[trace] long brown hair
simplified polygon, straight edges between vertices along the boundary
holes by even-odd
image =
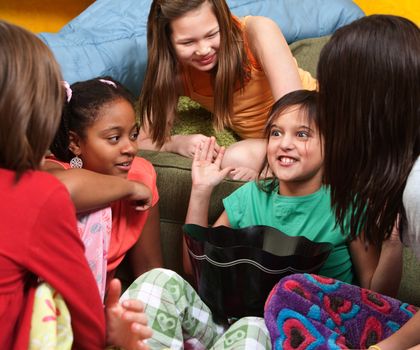
[[[31,169],[38,169],[58,126],[64,97],[64,90],[61,84],[61,75],[59,67],[52,53],[42,41],[29,31],[9,23],[0,20],[0,167],[15,171],[18,178],[25,171]]]
[[[196,9],[206,2],[210,3],[219,24],[220,32],[220,45],[218,55],[218,62],[214,74],[214,124],[217,129],[229,124],[229,119],[233,111],[233,95],[236,83],[242,88],[247,77],[249,64],[244,47],[242,30],[233,21],[231,12],[224,0],[153,0],[149,14],[147,28],[148,60],[145,77],[141,92],[139,109],[143,127],[147,121],[153,141],[162,146],[169,134],[168,116],[175,116],[178,98],[180,81],[176,79],[179,75],[180,70],[176,55],[170,39],[171,31],[170,25],[171,21],[180,17],[192,10]]]
[[[322,50],[318,64],[320,129],[324,136],[325,144],[325,182],[331,186],[332,203],[335,209],[337,220],[340,225],[344,225],[347,211],[351,212],[350,229],[353,238],[362,228],[368,242],[379,244],[390,235],[398,214],[404,218],[402,196],[408,175],[420,151],[420,29],[412,22],[404,18],[386,15],[373,15],[358,20],[338,30]]]

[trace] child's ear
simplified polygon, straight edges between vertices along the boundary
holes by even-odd
[[[69,149],[74,155],[79,156],[81,153],[80,142],[80,138],[75,132],[71,131],[69,131]]]

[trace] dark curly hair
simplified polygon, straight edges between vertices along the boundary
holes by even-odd
[[[100,77],[90,80],[75,83],[70,86],[72,92],[70,100],[64,104],[60,126],[51,145],[50,150],[58,160],[67,162],[75,156],[69,149],[70,140],[69,135],[70,130],[75,133],[80,137],[85,138],[85,129],[93,124],[98,117],[101,110],[104,106],[114,101],[122,99],[128,101],[135,109],[134,98],[128,90],[123,85],[109,77]]]

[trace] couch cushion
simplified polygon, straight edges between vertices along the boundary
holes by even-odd
[[[411,249],[407,248],[404,248],[403,261],[404,261],[402,278],[400,286],[398,295],[398,299],[413,305],[420,307],[420,291],[417,287],[420,276],[420,265]]]

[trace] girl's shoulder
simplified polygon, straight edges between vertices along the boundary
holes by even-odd
[[[265,31],[274,29],[279,29],[278,25],[271,19],[267,17],[261,16],[249,16],[251,15],[238,19],[242,25],[242,29],[246,32],[247,36],[251,36],[251,39],[255,33],[256,34],[262,35]]]
[[[261,16],[246,16],[238,20],[241,26],[243,37],[245,50],[247,54],[249,60],[251,64],[254,68],[258,70],[262,70],[261,66],[258,60],[259,52],[261,49],[261,45],[263,37],[272,37],[274,32],[275,33],[280,30],[276,23],[269,18]]]
[[[141,157],[136,156],[133,160],[130,170],[128,174],[128,179],[140,181],[145,182],[150,184],[156,182],[156,172],[152,164],[147,160]]]
[[[58,160],[58,159],[51,155],[51,156],[46,157],[45,161],[44,168],[45,169],[57,168],[70,169],[71,167],[69,163]]]
[[[67,190],[61,182],[54,176],[45,171],[33,170],[25,171],[16,183],[15,172],[10,170],[0,169],[0,176],[2,180],[0,184],[0,192],[5,195],[3,197],[11,196],[11,198],[30,198],[30,203],[34,206],[38,203],[46,202],[49,197],[54,197],[69,199],[69,195]]]
[[[134,157],[132,165],[130,172],[132,171],[139,172],[155,173],[155,170],[151,162],[141,157],[138,156]]]

